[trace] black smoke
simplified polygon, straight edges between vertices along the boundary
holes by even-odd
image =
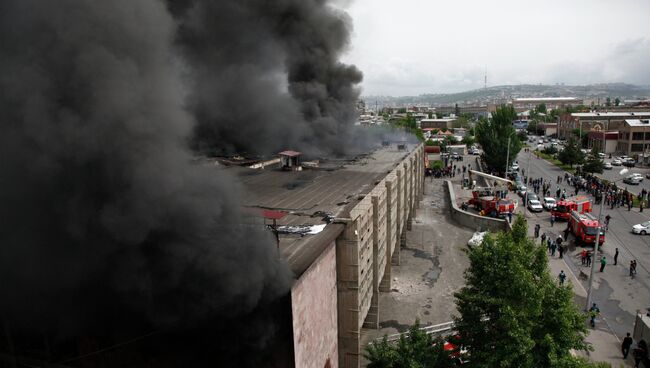
[[[340,63],[339,56],[348,47],[351,24],[349,17],[323,0],[264,0],[218,1],[196,0],[178,1],[168,0],[169,7],[179,23],[179,33],[175,43],[188,66],[187,75],[190,92],[188,107],[199,123],[194,130],[193,145],[199,151],[216,154],[239,152],[269,154],[290,148],[314,154],[343,154],[358,151],[363,135],[352,128],[357,116],[355,105],[360,93],[357,85],[363,76],[356,67]]]
[[[233,321],[286,295],[291,277],[286,265],[279,259],[272,237],[260,227],[248,223],[240,211],[241,186],[220,171],[191,164],[192,154],[186,146],[195,129],[195,112],[204,108],[204,115],[217,118],[226,93],[210,95],[215,105],[192,103],[197,109],[186,112],[187,88],[193,102],[224,83],[215,78],[208,83],[184,82],[183,73],[195,75],[224,67],[227,63],[198,65],[175,53],[172,45],[179,39],[178,24],[164,3],[154,0],[63,0],[55,1],[19,0],[0,2],[0,223],[0,322],[17,335],[41,332],[54,341],[75,336],[113,337],[115,341],[151,331],[176,336],[214,326],[214,321]],[[272,318],[256,317],[260,325],[240,328],[265,334],[243,337],[252,346],[273,337]],[[223,41],[206,43],[204,53],[216,55],[250,45],[228,42],[222,33],[213,35]],[[257,78],[248,87],[276,88],[275,69],[253,70]],[[250,96],[251,103],[267,113],[263,104],[295,104],[289,96],[275,94],[276,101]],[[276,54],[270,49],[250,51],[251,60]],[[235,147],[244,144],[225,133],[219,137]],[[212,335],[213,344],[237,340],[238,333],[225,339]],[[300,115],[287,107],[282,119],[290,119]],[[219,75],[225,79],[229,74],[220,70]],[[270,129],[255,134],[271,134]]]

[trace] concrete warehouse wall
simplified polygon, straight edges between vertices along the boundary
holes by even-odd
[[[400,162],[352,209],[344,231],[336,241],[338,304],[339,366],[344,367],[359,367],[362,353],[360,342],[361,327],[378,328],[379,317],[381,310],[379,303],[379,291],[391,291],[391,267],[399,264],[399,255],[400,247],[405,240],[405,231],[409,228],[417,204],[421,198],[424,185],[424,146],[421,144]]]
[[[337,300],[336,273],[336,246],[334,240],[292,287],[291,293],[293,324],[294,362],[296,368],[321,368],[327,366],[328,361],[331,368],[338,368]]]
[[[487,230],[495,232],[500,231],[510,231],[510,226],[508,221],[475,214],[460,209],[457,204],[455,192],[451,181],[445,180],[450,203],[450,212],[453,219],[458,223],[463,226],[470,228],[470,229],[486,231]]]

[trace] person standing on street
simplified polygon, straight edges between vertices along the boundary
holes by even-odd
[[[600,311],[595,302],[589,310],[590,320],[591,327],[594,328],[595,326],[595,320],[596,316],[600,313]]]
[[[567,239],[568,239],[569,231],[570,233],[570,227],[568,222],[567,225],[567,226],[565,230],[564,231],[564,238]]]
[[[628,332],[622,343],[622,350],[623,358],[626,359],[629,353],[631,347],[633,343],[633,340],[629,332]]]
[[[558,274],[559,281],[559,285],[563,285],[565,281],[566,277],[566,275],[562,269],[559,275]]]
[[[591,252],[587,252],[586,259],[586,265],[587,267],[591,266],[592,261]]]
[[[555,252],[557,247],[556,243],[550,240],[552,239],[548,238],[547,237],[547,242],[550,244],[551,256],[555,256]]]
[[[603,272],[607,263],[606,257],[604,254],[601,259],[601,263],[600,272]]]
[[[540,224],[536,224],[534,228],[534,237],[536,240],[539,236],[540,228]]]
[[[546,235],[544,232],[541,236],[541,244],[542,246],[545,245]]]
[[[629,273],[631,275],[629,276],[633,278],[636,273],[636,260],[631,260],[630,263],[630,268]]]
[[[581,263],[584,267],[586,264],[587,253],[586,249],[583,249],[581,252]]]
[[[638,368],[640,363],[643,361],[647,360],[648,358],[648,349],[646,341],[642,339],[637,344],[637,348],[634,349],[633,354],[634,359],[635,363],[634,368]],[[645,366],[645,362],[644,362],[644,366]]]
[[[551,227],[553,227],[555,220],[554,216],[552,214],[550,219],[551,225]]]
[[[619,255],[619,251],[618,248],[615,248],[614,263],[612,264],[617,265],[617,259]]]

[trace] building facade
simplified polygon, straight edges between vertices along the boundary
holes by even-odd
[[[629,156],[633,156],[635,157],[647,155],[650,150],[650,120],[646,119],[629,119],[624,121],[623,128],[619,129],[618,136],[617,152],[623,153]]]

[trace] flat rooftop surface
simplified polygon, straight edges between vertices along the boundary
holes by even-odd
[[[368,154],[345,160],[322,160],[319,168],[300,171],[283,171],[277,168],[255,169],[232,167],[227,169],[235,173],[243,183],[248,193],[244,199],[244,206],[282,211],[286,211],[288,215],[278,220],[276,224],[295,226],[327,224],[321,232],[312,235],[288,234],[279,233],[281,252],[298,278],[323,251],[329,243],[338,237],[345,225],[326,222],[326,216],[347,217],[349,211],[391,171],[418,146],[414,144],[407,144],[407,150],[398,150],[396,143]]]

